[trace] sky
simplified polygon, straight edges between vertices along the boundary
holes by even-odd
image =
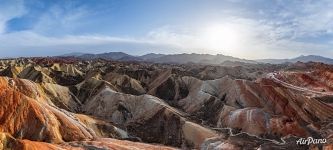
[[[279,58],[292,58],[301,55],[319,55],[333,58],[333,1],[328,0],[223,0],[108,0],[0,0],[0,49],[1,57],[44,56],[54,56],[73,52],[96,53],[119,51],[134,55],[140,55],[150,53],[161,53],[165,54],[188,53],[221,54],[248,59]]]

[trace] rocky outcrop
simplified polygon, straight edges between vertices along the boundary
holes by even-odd
[[[32,98],[26,95],[30,93],[22,93],[15,89],[21,87],[11,85],[15,83],[11,78],[0,78],[0,104],[1,102],[0,113],[1,118],[0,123],[0,132],[5,132],[17,138],[38,141],[44,141],[54,143],[58,143],[66,141],[74,141],[86,139],[92,139],[99,136],[92,128],[88,128],[87,125],[80,121],[75,114],[59,108],[44,101]],[[115,135],[110,137],[117,137],[121,138],[121,134],[116,132],[123,132],[119,129],[113,128],[112,125],[104,124],[104,126],[114,130]],[[96,120],[92,119],[93,120],[90,124],[98,125]],[[37,92],[37,97],[40,97]]]
[[[103,78],[106,82],[107,81],[116,87],[117,87],[118,91],[123,93],[137,95],[145,94],[146,92],[144,88],[142,86],[140,82],[140,81],[137,80],[132,78],[127,75],[123,75],[115,73],[108,73],[110,74],[106,74]]]
[[[50,72],[49,69],[40,67],[41,66],[35,66],[31,65],[22,70],[18,75],[19,78],[23,78],[26,79],[39,83],[43,82],[52,83],[57,83],[49,76]]]
[[[165,144],[179,147],[183,144],[191,143],[191,146],[195,146],[197,147],[202,143],[205,138],[213,136],[217,134],[199,125],[186,121],[185,114],[173,108],[159,98],[149,95],[134,96],[117,92],[107,87],[102,90],[91,99],[87,101],[83,107],[83,111],[88,114],[111,121],[116,124],[124,126],[130,134],[138,137],[144,141],[148,142]],[[194,134],[197,139],[192,139]],[[150,132],[144,132],[148,130]]]
[[[27,140],[19,140],[14,138],[8,134],[2,133],[0,133],[0,149],[7,150],[36,150],[47,149],[51,150],[68,149],[82,150],[87,149],[111,149],[128,150],[132,150],[133,148],[137,149],[156,150],[156,149],[163,150],[176,150],[176,148],[163,146],[159,145],[154,145],[135,142],[128,141],[124,140],[119,140],[107,138],[102,138],[91,141],[77,141],[69,142],[58,144],[52,144],[43,142],[39,142]]]

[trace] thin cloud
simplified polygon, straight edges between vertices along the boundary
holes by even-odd
[[[24,5],[23,4],[23,0],[14,0],[10,1],[0,1],[0,34],[4,33],[6,30],[6,24],[9,20],[13,18],[18,17],[23,14],[25,13]]]
[[[6,32],[7,24],[10,20],[21,16],[30,12],[25,8],[23,0],[17,0],[5,3],[1,2],[0,9],[0,51],[5,52],[3,56],[28,55],[36,54],[41,55],[51,54],[56,55],[71,51],[101,52],[104,51],[124,51],[133,54],[142,54],[151,52],[164,53],[209,53],[213,54],[220,53],[234,56],[244,58],[254,59],[259,58],[288,58],[297,56],[303,54],[319,54],[329,56],[333,56],[332,48],[333,26],[333,2],[327,0],[321,1],[296,1],[288,2],[281,0],[270,2],[263,1],[259,3],[273,3],[265,8],[247,3],[243,4],[238,1],[231,1],[233,6],[213,13],[222,13],[214,17],[208,16],[212,21],[206,19],[203,21],[194,19],[194,23],[182,23],[181,20],[177,23],[156,26],[145,32],[133,35],[130,32],[122,35],[114,35],[108,32],[104,33],[99,30],[100,25],[105,30],[112,30],[112,25],[108,28],[101,24],[98,26],[90,24],[96,19],[93,14],[98,14],[95,9],[91,8],[86,5],[63,5],[57,4],[53,5],[39,16],[33,27],[26,30],[20,31]],[[210,42],[204,30],[216,24],[228,30],[235,30],[231,34],[237,34],[237,44],[218,48],[208,46]]]

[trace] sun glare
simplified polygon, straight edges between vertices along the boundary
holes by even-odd
[[[232,53],[233,50],[236,50],[239,45],[239,40],[240,40],[238,31],[233,27],[231,25],[225,24],[216,24],[214,25],[210,25],[208,26],[203,30],[202,37],[204,41],[205,45],[208,49],[213,50],[218,52],[222,52]]]

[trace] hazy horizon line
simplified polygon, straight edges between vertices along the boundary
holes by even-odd
[[[0,55],[0,59],[9,59],[26,58],[30,58],[49,57],[67,57],[63,55],[66,55],[78,53],[85,54],[93,54],[93,55],[109,53],[122,53],[136,57],[138,57],[150,54],[154,54],[169,55],[175,55],[186,54],[190,54],[209,55],[214,55],[212,56],[220,55],[232,57],[240,59],[249,60],[278,60],[287,59],[291,59],[303,56],[317,56],[326,58],[333,59],[333,58],[325,56],[320,55],[308,54],[300,54],[300,55],[287,58],[269,58],[251,59],[234,56],[230,55],[226,55],[221,53],[214,54],[204,53],[194,53],[196,52],[189,53],[185,52],[177,53],[159,53],[149,52],[139,55],[134,55],[130,53],[121,51],[114,51],[96,52],[89,53],[77,51],[76,52],[72,52],[56,55],[50,55],[32,56],[19,56],[1,57]]]

